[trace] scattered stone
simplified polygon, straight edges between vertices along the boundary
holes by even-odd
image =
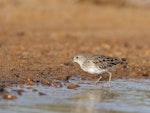
[[[25,32],[21,31],[22,32],[17,32],[17,36],[21,36],[20,37],[25,35]]]
[[[72,77],[70,76],[66,76],[66,82],[69,82],[69,79]]]
[[[142,76],[147,77],[149,76],[148,73],[143,73]]]
[[[135,72],[130,72],[129,75],[131,77],[136,77],[137,75],[137,73]]]
[[[51,85],[51,81],[47,79],[43,79],[41,82],[41,84],[46,85]]]
[[[29,76],[27,79],[28,82],[31,82],[32,80]]]
[[[27,89],[34,89],[30,86],[28,86]]]
[[[17,96],[16,96],[9,94],[3,94],[2,98],[6,100],[13,100],[17,99]]]
[[[31,85],[35,84],[31,81],[27,83],[27,85]]]
[[[37,83],[41,83],[41,80],[33,80],[35,79],[32,80],[33,82],[39,84]]]
[[[46,95],[45,93],[41,92],[39,92],[40,97],[41,96]]]
[[[14,84],[10,82],[5,82],[5,84],[4,82],[5,86],[12,86]]]
[[[0,85],[0,92],[4,92],[5,88],[5,86],[4,85]]]
[[[31,90],[34,92],[35,92],[39,91],[36,89]]]
[[[22,89],[18,89],[20,90],[12,90],[13,92],[17,92],[18,95],[22,95],[23,92],[26,92]]]
[[[56,77],[55,80],[62,81],[66,80],[66,77],[62,76],[64,77],[58,76],[60,77]]]
[[[81,87],[79,85],[75,84],[70,84],[66,87],[69,89],[76,89],[77,87]]]
[[[62,83],[59,81],[55,82],[53,82],[53,86],[57,88],[62,87],[63,87]]]

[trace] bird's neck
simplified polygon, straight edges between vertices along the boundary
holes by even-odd
[[[83,63],[84,62],[78,62],[78,63],[80,66],[81,68]]]
[[[85,61],[85,60],[79,62],[78,63],[82,69],[82,66]]]

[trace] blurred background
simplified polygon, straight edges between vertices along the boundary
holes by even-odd
[[[150,80],[149,82],[150,74],[150,0],[0,0],[0,81],[0,112],[15,113],[25,113],[29,112],[33,113],[55,113],[71,113],[69,112],[81,113],[85,112],[90,113],[97,113],[101,112],[105,113],[129,113],[133,112],[140,113],[149,113],[150,109]],[[83,72],[77,64],[71,64],[70,62],[74,56],[79,53],[90,54],[102,54],[110,56],[127,58],[127,64],[119,65],[112,70],[112,89],[104,86],[108,80],[108,75],[104,76],[98,85],[91,84],[99,77],[97,75],[93,75]],[[71,78],[76,82],[67,82]],[[16,100],[10,102],[4,100]],[[8,86],[15,86],[13,87],[6,87]]]

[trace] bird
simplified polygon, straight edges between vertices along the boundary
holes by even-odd
[[[126,58],[122,58],[112,57],[104,55],[98,54],[90,55],[78,54],[73,58],[72,62],[75,62],[79,64],[82,70],[88,73],[92,74],[96,74],[100,76],[95,82],[96,85],[101,79],[102,77],[103,72],[104,73],[108,73],[109,75],[109,79],[108,82],[110,87],[111,83],[110,85],[112,74],[110,71],[111,68],[118,64],[122,64],[127,60]]]

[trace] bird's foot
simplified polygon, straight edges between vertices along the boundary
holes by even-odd
[[[98,80],[94,82],[94,85],[97,85],[99,81]]]
[[[98,85],[96,84],[101,80],[102,76],[100,76],[94,83],[94,85]]]
[[[97,85],[98,82],[95,82],[92,84]]]

